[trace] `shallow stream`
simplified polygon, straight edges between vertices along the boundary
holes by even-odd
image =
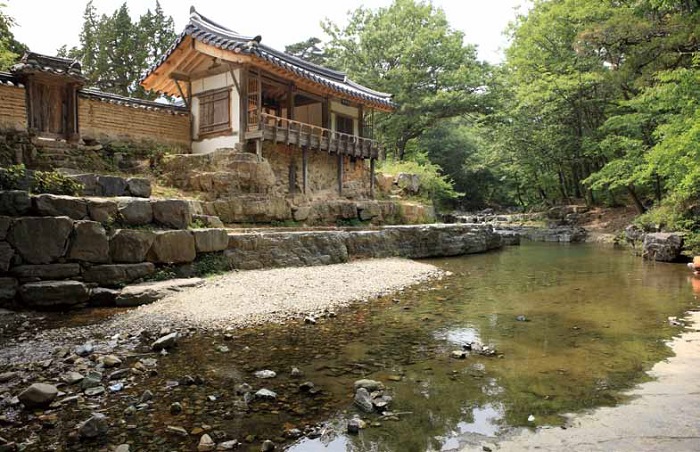
[[[440,451],[491,442],[517,427],[555,426],[564,424],[564,414],[624,402],[622,392],[647,378],[644,371],[671,354],[666,342],[683,329],[669,324],[668,316],[679,316],[697,305],[687,269],[681,265],[647,263],[624,252],[586,245],[525,245],[487,254],[427,261],[453,274],[444,279],[337,312],[335,317],[320,319],[317,324],[270,325],[228,334],[186,337],[172,354],[158,358],[158,372],[142,384],[124,389],[108,407],[116,419],[146,387],[155,393],[154,408],[125,420],[121,428],[111,433],[110,443],[130,442],[138,450],[195,450],[200,434],[184,438],[166,433],[165,425],[178,425],[189,431],[208,431],[244,442],[242,450],[259,451],[262,440],[270,439],[294,452],[335,451]],[[361,377],[383,381],[394,399],[389,409],[396,415],[386,418],[360,413],[353,405],[353,382]],[[277,392],[277,400],[245,402],[235,389],[242,382]],[[467,343],[479,343],[496,350],[492,357],[470,353],[464,360],[451,357]],[[357,435],[345,434],[345,421],[359,413],[369,426]],[[294,439],[295,430],[317,425],[319,437]],[[185,374],[202,376],[204,384],[174,386]],[[277,371],[275,379],[255,379],[253,372],[263,369]],[[182,402],[183,412],[172,416],[167,408],[175,401]],[[292,366],[304,372],[303,378],[290,375]],[[311,393],[299,385],[308,381],[314,384]]]

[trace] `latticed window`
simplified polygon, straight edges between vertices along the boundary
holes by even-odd
[[[336,114],[336,131],[347,134],[352,135],[354,134],[354,120],[352,117]]]
[[[209,92],[198,95],[199,103],[199,134],[209,134],[229,130],[231,129],[230,118],[230,109],[231,105],[230,94],[230,89],[225,89],[212,92]]]

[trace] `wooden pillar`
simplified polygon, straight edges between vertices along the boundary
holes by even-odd
[[[344,156],[338,152],[338,192],[339,196],[342,196],[343,183],[343,179],[344,167],[343,169],[344,161]]]
[[[360,137],[364,137],[364,122],[363,105],[359,105],[358,110],[358,136]]]
[[[294,116],[295,100],[294,87],[293,83],[288,84],[287,97],[287,119],[294,120]]]
[[[329,99],[325,97],[322,103],[322,127],[327,129],[331,129],[330,104]]]
[[[239,86],[240,86],[239,101],[239,110],[240,114],[239,129],[239,142],[244,145],[246,140],[245,138],[247,129],[248,107],[248,66],[242,66],[239,71],[240,75]]]
[[[374,199],[375,183],[375,159],[370,157],[370,198]]]
[[[308,177],[308,147],[302,147],[302,175],[303,193],[307,195]],[[310,143],[310,137],[309,140]]]

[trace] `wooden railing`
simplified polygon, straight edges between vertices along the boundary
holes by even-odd
[[[364,159],[377,159],[379,155],[379,147],[376,141],[358,136],[334,131],[321,127],[264,113],[261,113],[259,124],[247,124],[246,139],[259,139],[325,151],[342,155],[346,155]]]

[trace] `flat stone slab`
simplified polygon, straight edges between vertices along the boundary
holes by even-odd
[[[196,257],[195,240],[191,231],[183,230],[175,230],[171,231],[157,231],[155,240],[148,254],[148,261],[156,263],[186,263],[194,261]]]
[[[40,308],[64,308],[76,306],[87,302],[89,298],[89,292],[86,285],[77,281],[41,281],[43,282],[27,283],[20,287],[20,296],[24,304],[31,307]]]
[[[33,201],[34,207],[38,214],[42,216],[66,216],[76,220],[80,220],[88,218],[88,211],[87,202],[82,198],[61,195],[45,194],[41,194],[33,197]]]
[[[8,234],[8,241],[28,264],[49,264],[64,256],[67,250],[68,239],[73,230],[73,220],[67,217],[24,217],[14,220]]]
[[[12,268],[12,274],[18,278],[24,279],[35,278],[49,280],[57,280],[76,277],[80,275],[81,271],[80,265],[76,263],[67,263],[65,264],[29,265],[22,265]]]
[[[144,262],[136,264],[124,264],[104,265],[94,266],[88,269],[83,272],[83,279],[87,282],[92,282],[97,283],[102,286],[113,286],[134,281],[149,275],[155,271],[155,266],[151,263]]]
[[[228,233],[225,229],[209,228],[207,229],[194,229],[190,232],[194,235],[195,243],[196,252],[201,253],[216,252],[225,250],[228,246]]]
[[[174,292],[178,292],[185,288],[195,287],[204,283],[204,280],[200,278],[188,278],[186,279],[178,279],[154,282],[150,282],[132,285],[125,287],[117,297],[116,304],[119,307],[132,307],[151,303],[160,299]]]

